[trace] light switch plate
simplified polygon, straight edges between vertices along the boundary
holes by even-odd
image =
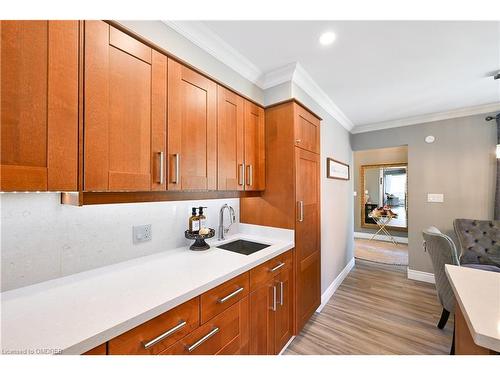
[[[133,226],[133,243],[139,243],[149,241],[152,239],[152,233],[151,224],[149,224],[145,225]]]
[[[432,193],[428,193],[427,196],[427,202],[432,203],[443,203],[444,201],[444,194],[438,193],[440,194]]]

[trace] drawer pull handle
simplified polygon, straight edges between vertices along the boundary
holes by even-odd
[[[238,184],[242,186],[244,185],[245,177],[245,164],[243,163],[244,164],[239,164],[238,180]]]
[[[210,338],[216,334],[219,330],[219,328],[217,327],[213,328],[208,334],[203,337],[190,346],[187,347],[187,351],[190,352],[194,351],[194,350]]]
[[[268,271],[270,272],[274,272],[281,268],[286,264],[282,262],[273,268]]]
[[[243,291],[244,289],[245,288],[241,287],[236,290],[228,295],[224,297],[219,299],[218,302],[219,303],[223,303],[230,299],[234,297]]]
[[[284,304],[284,284],[281,280],[280,282],[280,306],[283,306]]]
[[[144,349],[148,349],[166,338],[170,336],[184,327],[187,323],[186,321],[182,320],[179,324],[165,332],[159,336],[148,342],[144,344]]]

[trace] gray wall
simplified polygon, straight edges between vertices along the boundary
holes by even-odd
[[[410,126],[350,135],[353,151],[404,145],[408,145],[408,157],[409,265],[409,269],[433,273],[429,257],[422,249],[422,230],[432,224],[454,238],[452,222],[456,218],[492,219],[494,202],[496,128],[493,123],[484,122],[485,115],[472,116]],[[444,203],[427,203],[427,193],[444,193]],[[430,145],[423,141],[428,134],[436,137],[436,141]]]
[[[328,288],[353,257],[353,179],[346,181],[326,178],[326,158],[330,157],[349,164],[352,170],[352,151],[350,143],[350,133],[301,89],[293,84],[292,89],[293,96],[317,114],[323,119],[321,126],[321,235],[321,256],[322,294]]]
[[[361,226],[361,202],[362,190],[360,184],[360,167],[363,165],[400,163],[407,163],[408,159],[408,149],[405,145],[398,147],[392,147],[357,151],[353,152],[353,160],[354,170],[352,174],[354,177],[354,189],[357,193],[354,199],[354,232],[375,233],[377,229],[363,228]],[[393,235],[400,237],[407,237],[407,231],[394,231]]]

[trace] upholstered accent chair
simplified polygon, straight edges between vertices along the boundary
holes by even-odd
[[[435,227],[430,227],[423,231],[424,245],[424,249],[429,255],[431,259],[434,271],[435,282],[439,301],[443,308],[440,320],[438,324],[438,328],[443,329],[447,323],[450,312],[455,312],[455,299],[453,291],[445,272],[445,264],[460,265],[455,245],[450,237],[442,233]]]
[[[460,244],[461,249],[460,256],[460,262],[462,266],[481,269],[496,272],[500,272],[500,221],[479,220],[467,219],[454,219],[454,228]]]

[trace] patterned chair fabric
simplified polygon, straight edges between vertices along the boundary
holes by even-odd
[[[465,219],[454,219],[454,228],[461,247],[460,262],[463,265],[470,265],[474,268],[489,269],[489,270],[500,271],[500,221],[479,220]]]
[[[450,312],[454,312],[455,308],[455,298],[450,284],[445,272],[445,264],[460,265],[459,262],[455,245],[450,237],[442,233],[436,227],[430,227],[423,231],[424,243],[424,248],[430,256],[432,262],[438,298],[443,308]]]

